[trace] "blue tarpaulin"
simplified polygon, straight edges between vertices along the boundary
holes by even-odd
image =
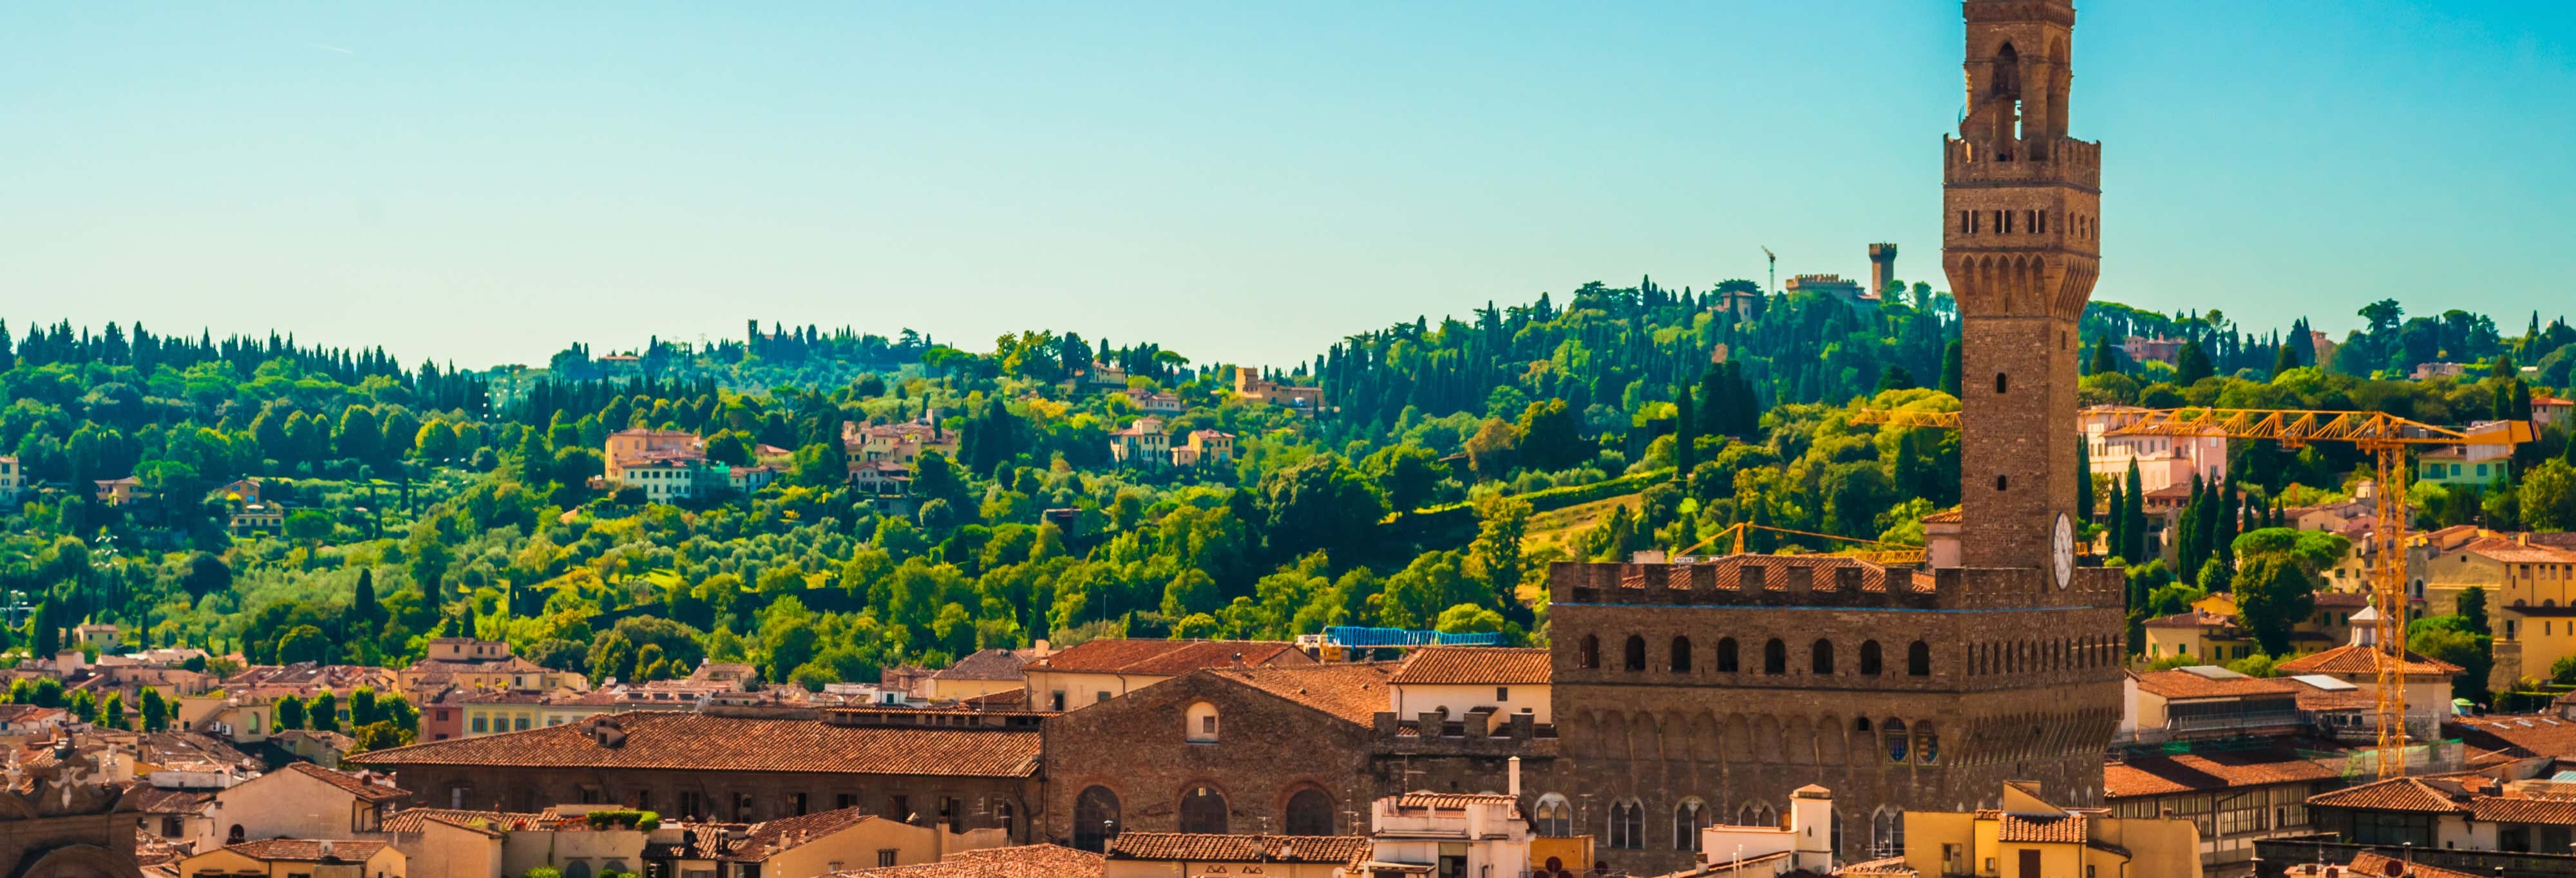
[[[1325,630],[1328,641],[1334,645],[1353,648],[1410,647],[1433,645],[1468,645],[1489,646],[1502,644],[1502,634],[1493,632],[1477,633],[1451,633],[1427,630],[1346,626],[1333,626]]]

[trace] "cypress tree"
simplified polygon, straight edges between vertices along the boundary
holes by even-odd
[[[1963,349],[1961,341],[1954,339],[1947,343],[1942,354],[1941,367],[1940,390],[1955,397],[1961,396],[1963,391]]]
[[[2272,371],[2272,377],[2277,378],[2283,373],[2292,369],[2299,367],[2299,359],[2291,345],[2284,343],[2277,348]]]
[[[1676,407],[1673,456],[1676,468],[1674,481],[1686,490],[1689,486],[1690,475],[1695,466],[1695,417],[1691,388],[1685,385],[1678,389],[1675,402]]]
[[[2079,435],[2074,438],[2078,449],[2076,475],[2078,494],[2077,499],[2078,521],[2083,524],[2092,524],[2095,519],[2095,493],[2091,472],[2087,437]]]
[[[2126,475],[2124,521],[2124,534],[2128,542],[2123,554],[2135,563],[2142,563],[2149,555],[2147,532],[2147,522],[2143,506],[2142,475],[2133,459]]]
[[[2108,337],[2098,338],[2085,373],[2094,374],[2116,373],[2120,371],[2117,356],[2111,349]]]
[[[2107,509],[2104,519],[2106,551],[2112,555],[2119,556],[2133,564],[2139,563],[2138,559],[2126,557],[2127,535],[2127,517],[2125,513],[2125,501],[2119,481],[2114,480],[2110,485]]]

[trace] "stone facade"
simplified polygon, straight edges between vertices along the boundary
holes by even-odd
[[[1740,556],[1693,564],[1557,565],[1550,572],[1555,712],[1566,755],[1524,788],[1573,805],[1575,831],[1595,833],[1609,865],[1637,873],[1688,867],[1693,823],[1776,820],[1795,788],[1815,782],[1835,791],[1834,846],[1848,862],[1896,850],[1904,810],[1967,811],[1993,803],[2005,780],[2035,780],[2082,806],[2102,801],[2104,753],[2119,721],[2124,599],[2119,571],[2061,564],[2058,529],[2073,517],[2080,469],[2069,429],[2076,423],[2077,323],[2098,273],[2099,145],[2067,137],[2073,5],[2067,0],[1964,0],[1968,116],[1945,146],[1945,268],[1963,316],[1962,501],[1958,568],[1908,571],[1844,558]]]

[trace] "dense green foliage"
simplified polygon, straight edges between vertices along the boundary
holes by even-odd
[[[1700,293],[1586,283],[1566,297],[1361,333],[1268,380],[1322,388],[1327,406],[1312,415],[1235,396],[1235,370],[1152,344],[1113,345],[1049,331],[1016,332],[975,353],[928,338],[778,326],[705,347],[654,340],[629,356],[569,347],[540,370],[400,366],[382,352],[300,348],[289,338],[165,338],[139,327],[0,329],[0,438],[36,484],[0,528],[0,584],[29,607],[7,644],[47,654],[81,621],[116,621],[133,643],[238,650],[246,662],[405,663],[441,634],[504,638],[537,663],[619,680],[676,678],[706,660],[752,662],[771,683],[870,680],[886,665],[943,662],[980,648],[1113,635],[1283,638],[1338,623],[1503,632],[1514,640],[1544,637],[1544,562],[1688,547],[1736,522],[1919,545],[1922,515],[1957,503],[1958,438],[1942,431],[1853,425],[1851,407],[1955,409],[1960,355],[1950,299],[1919,283],[1861,305],[1817,294],[1766,296],[1740,280]],[[2516,339],[2460,312],[2408,320],[2383,302],[2322,367],[2308,346],[2240,330],[2217,313],[2168,317],[2103,302],[2086,314],[2084,399],[2094,402],[2376,409],[2442,423],[2528,413],[2534,386],[2563,386],[2576,329],[2537,323]],[[2133,618],[2224,589],[2267,619],[2295,619],[2318,564],[2268,537],[2281,505],[2341,495],[2362,460],[2347,448],[2236,444],[2234,485],[2203,486],[2184,514],[2178,563],[2133,566]],[[778,464],[781,478],[753,493],[660,504],[596,486],[608,433],[635,427],[695,431],[715,462]],[[2418,488],[2428,520],[2559,527],[2576,518],[2576,474],[2558,434],[2521,451],[2522,478],[2500,490]],[[884,497],[849,487],[840,443],[843,423],[932,423],[960,444],[915,460],[908,497]],[[1166,429],[1235,434],[1234,458],[1188,466],[1119,466],[1106,437],[1142,413],[1106,369],[1135,389],[1178,397]],[[2145,523],[2135,480],[2089,485],[2112,556],[2143,559]],[[370,697],[346,722],[366,748],[397,743],[409,706]],[[2125,362],[2115,345],[2132,333],[2186,340],[2177,364]],[[280,704],[280,727],[339,727],[338,704]],[[241,534],[227,524],[254,500],[288,505],[282,526]],[[1754,531],[1750,549],[1828,550],[1847,543]],[[2482,363],[2458,378],[2409,381],[2402,372],[2441,359]],[[1542,533],[1539,518],[1593,503],[1608,507],[1581,527]],[[93,498],[92,482],[133,476],[135,499],[115,506]],[[106,703],[97,711],[149,715],[154,706]],[[2256,622],[2268,648],[2286,623]]]

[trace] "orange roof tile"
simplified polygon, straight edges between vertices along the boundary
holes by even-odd
[[[2564,720],[2550,714],[2496,715],[2451,718],[2445,725],[2445,733],[2458,735],[2466,746],[2474,749],[2500,752],[2516,758],[2548,757],[2576,759],[2576,721]]]
[[[2105,768],[2105,796],[2118,798],[2332,779],[2342,776],[2338,770],[2283,750],[2251,750],[2238,752],[2142,757],[2108,764]]]
[[[1301,836],[1188,833],[1128,832],[1112,838],[1105,859],[1242,863],[1304,863],[1345,864],[1363,861],[1373,852],[1373,844],[1367,836]]]
[[[2238,677],[2225,679],[2213,679],[2181,669],[2135,674],[2139,690],[2171,699],[2224,697],[2292,693],[2306,687],[2292,680],[2272,678]]]
[[[369,778],[325,768],[309,762],[296,762],[288,765],[284,770],[293,771],[314,778],[369,802],[383,802],[409,797],[411,792],[374,782]]]
[[[813,719],[735,717],[665,711],[628,711],[608,717],[625,736],[616,746],[602,744],[588,722],[508,733],[414,744],[349,757],[349,761],[372,766],[435,765],[478,765],[516,767],[574,767],[622,770],[653,769],[997,777],[1027,777],[1035,772],[1040,743],[1037,730],[836,725]]]
[[[2005,842],[2062,843],[2083,843],[2089,839],[2087,814],[2073,813],[2062,815],[2024,815],[2006,813],[1999,816],[1998,839]]]
[[[1221,668],[1235,665],[1312,664],[1312,659],[1296,649],[1294,643],[1270,641],[1099,639],[1078,644],[1028,664],[1024,670],[1087,673],[1118,673],[1175,676],[1202,668]]]
[[[296,839],[277,838],[243,842],[227,845],[223,848],[261,861],[340,862],[363,862],[387,846],[381,841]],[[322,848],[327,843],[332,849],[330,856],[324,856]]]
[[[1389,682],[1395,671],[1394,663],[1358,663],[1292,667],[1238,668],[1210,671],[1216,675],[1243,682],[1263,691],[1359,725],[1373,725],[1375,713],[1392,710]]]
[[[2475,820],[2491,822],[2564,825],[2576,827],[2576,800],[2489,796],[2474,798],[2469,805]]]
[[[1546,685],[1552,680],[1552,668],[1549,650],[1537,648],[1434,646],[1417,650],[1403,662],[1391,682],[1405,684]]]
[[[1050,844],[1036,844],[1011,847],[981,849],[952,853],[942,862],[831,873],[834,878],[1098,878],[1102,872],[1102,855]]]
[[[2436,787],[2422,779],[2411,777],[2397,777],[2312,796],[2308,801],[2312,805],[2372,810],[2447,813],[2461,813],[2469,810],[2446,791]]]
[[[2374,647],[2348,645],[2278,663],[2275,668],[2282,674],[2362,674],[2377,672],[2378,654]],[[2404,673],[2411,675],[2451,675],[2461,672],[2461,667],[2436,659],[2431,659],[2409,651],[2405,655]]]

